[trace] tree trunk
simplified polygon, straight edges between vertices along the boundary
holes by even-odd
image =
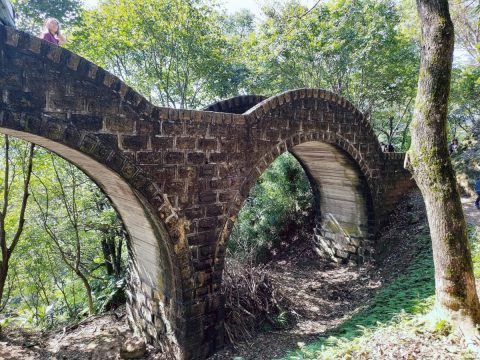
[[[115,261],[114,262],[114,266],[117,280],[118,279],[119,279],[122,273],[122,254],[123,236],[123,232],[119,230],[118,239]]]
[[[467,229],[453,168],[448,154],[447,143],[447,118],[454,40],[454,30],[449,11],[447,0],[416,0],[421,21],[422,33],[421,60],[418,88],[412,126],[412,143],[407,155],[405,165],[412,173],[423,195],[426,206],[432,241],[436,287],[436,309],[441,317],[446,318],[470,333],[474,330],[474,325],[479,323],[480,318],[479,303],[476,291],[471,255],[467,235]]]
[[[3,259],[0,263],[0,309],[2,309],[2,305],[3,297],[4,292],[7,278],[8,270],[8,260],[7,258],[3,258]]]
[[[33,165],[34,150],[35,146],[32,142],[29,146],[29,151],[26,166],[26,168],[23,167],[24,175],[23,190],[23,194],[20,206],[17,222],[17,227],[9,246],[7,240],[6,221],[9,204],[10,182],[13,181],[10,177],[9,163],[10,159],[9,152],[10,148],[9,137],[5,135],[5,170],[3,188],[3,200],[2,209],[0,212],[0,250],[1,254],[0,269],[0,307],[2,307],[3,295],[9,268],[9,261],[19,241],[23,231],[25,223],[25,216],[29,194],[29,188]]]
[[[89,316],[95,314],[95,311],[93,301],[92,290],[88,280],[84,274],[80,271],[78,269],[74,271],[80,279],[81,280],[86,292],[87,296],[89,312]]]
[[[108,239],[108,234],[102,234],[102,238],[101,242],[102,246],[102,250],[107,273],[110,277],[114,272],[112,262],[111,246],[110,248],[108,241],[111,239]]]

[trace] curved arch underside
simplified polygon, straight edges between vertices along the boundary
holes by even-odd
[[[315,238],[318,249],[321,253],[335,260],[345,262],[349,261],[353,263],[362,262],[366,251],[372,251],[366,247],[372,235],[371,230],[374,222],[372,213],[369,208],[371,198],[365,178],[355,161],[347,154],[336,146],[318,141],[311,141],[297,145],[290,150],[303,166],[310,180],[316,201],[316,221]]]
[[[134,192],[128,184],[116,173],[84,154],[57,142],[32,134],[0,127],[0,133],[11,136],[33,143],[51,151],[77,166],[89,176],[102,190],[109,198],[120,217],[129,236],[129,261],[131,269],[129,274],[130,278],[127,294],[131,303],[138,302],[137,286],[142,292],[146,289],[160,299],[170,299],[174,296],[171,289],[175,288],[171,259],[164,240],[168,235],[154,219],[147,203],[140,194]],[[156,319],[162,322],[162,326],[171,327],[166,319]],[[128,310],[141,309],[142,304],[136,304]],[[138,314],[131,314],[133,322],[138,318]]]

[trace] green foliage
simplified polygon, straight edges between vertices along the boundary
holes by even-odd
[[[89,313],[88,298],[85,288],[85,283],[79,276],[76,265],[78,259],[78,269],[84,275],[92,293],[94,311],[108,310],[125,302],[124,293],[126,262],[127,251],[125,245],[126,240],[121,221],[107,198],[85,174],[73,165],[45,150],[37,147],[33,160],[33,172],[24,230],[10,263],[0,323],[14,322],[19,325],[50,328],[77,320]],[[10,138],[10,157],[11,171],[17,175],[11,181],[11,203],[12,209],[6,223],[7,232],[14,231],[17,204],[20,197],[17,190],[21,188],[24,169],[22,163],[28,143]],[[107,262],[112,258],[107,258],[102,244],[106,240],[114,242],[119,252],[116,256],[121,268],[119,272],[108,271]],[[0,165],[0,179],[3,179],[4,168]],[[1,153],[4,144],[0,144],[0,157],[6,155]],[[0,137],[0,142],[4,142],[4,137]]]
[[[452,331],[452,326],[446,320],[442,319],[437,321],[434,326],[434,332],[440,335],[444,336],[448,336]]]
[[[37,0],[11,0],[16,12],[16,27],[23,30],[30,32],[36,35],[40,33],[42,27],[45,20],[49,17],[53,17],[59,20],[62,25],[70,26],[74,24],[78,19],[82,10],[82,1],[78,0],[57,0],[53,1]]]
[[[107,275],[107,276],[103,278],[95,279],[92,282],[92,286],[96,294],[95,303],[96,308],[96,312],[104,312],[110,310],[119,306],[125,304],[126,300],[125,291],[126,282],[126,278],[122,276],[119,280],[117,277]]]
[[[248,198],[239,214],[228,243],[228,251],[239,259],[248,260],[252,259],[256,262],[266,262],[277,252],[294,241],[300,229],[308,227],[312,220],[313,196],[308,179],[303,169],[296,159],[290,153],[285,153],[273,162],[265,171],[252,189]]]
[[[196,108],[220,97],[225,97],[237,93],[239,84],[242,79],[243,66],[236,58],[232,43],[228,43],[221,30],[222,19],[215,6],[210,1],[188,0],[148,0],[139,2],[135,0],[106,0],[101,2],[98,8],[84,12],[81,25],[76,28],[71,37],[70,48],[96,63],[110,70],[158,105],[185,108]]]
[[[310,87],[327,89],[344,96],[350,100],[371,119],[375,128],[386,141],[393,142],[400,147],[405,147],[407,130],[411,117],[412,105],[415,94],[418,65],[419,61],[416,44],[398,29],[400,16],[394,1],[349,0],[322,2],[311,11],[297,1],[287,1],[264,8],[265,18],[259,27],[244,40],[244,51],[248,65],[252,74],[247,87],[253,93],[273,94],[294,88]]]
[[[29,144],[14,139],[10,139],[10,144],[7,155],[5,147],[5,136],[0,136],[0,192],[2,195],[2,199],[0,203],[3,208],[4,205],[3,192],[6,186],[8,189],[8,195],[7,199],[8,205],[6,210],[4,222],[5,222],[5,239],[13,239],[18,228],[18,220],[20,216],[22,201],[24,190],[24,179],[28,164]],[[5,174],[7,170],[8,165],[8,179]]]
[[[454,69],[452,75],[452,83],[450,101],[450,105],[449,120],[451,136],[469,139],[473,137],[480,132],[480,106],[478,102],[480,95],[480,67],[468,65],[461,68]]]
[[[279,315],[275,317],[274,322],[276,328],[280,329],[284,329],[288,327],[289,323],[289,313],[286,311],[284,311],[279,314]]]
[[[474,268],[474,274],[476,279],[480,279],[480,228],[475,226],[469,226],[468,229],[469,236],[472,255],[472,259]]]

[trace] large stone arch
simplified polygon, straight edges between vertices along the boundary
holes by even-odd
[[[249,110],[244,114],[249,125],[250,141],[247,146],[253,147],[252,161],[249,172],[229,210],[229,219],[219,240],[217,250],[218,254],[222,254],[236,215],[257,179],[270,164],[281,154],[286,151],[293,153],[306,170],[316,194],[318,209],[316,240],[322,253],[335,261],[357,263],[369,258],[374,251],[373,242],[376,231],[384,216],[390,209],[385,206],[385,195],[391,181],[398,183],[397,179],[391,179],[388,170],[393,163],[388,159],[394,155],[382,153],[379,143],[370,125],[359,111],[345,99],[330,92],[316,89],[301,89],[286,92],[265,100]],[[405,187],[401,187],[403,193],[406,187],[411,186],[407,173],[399,169],[398,179],[404,179]],[[337,181],[340,175],[345,176],[341,187],[330,181],[337,175]]]
[[[156,291],[145,281],[133,285],[136,303],[131,299],[134,324],[148,341],[166,348],[172,346],[177,358],[203,359],[223,345],[223,298],[221,292],[225,245],[233,222],[251,187],[267,166],[284,151],[294,152],[321,190],[329,180],[318,175],[303,146],[315,146],[318,151],[327,149],[344,163],[351,165],[346,177],[363,179],[359,183],[347,182],[346,189],[356,189],[363,180],[366,188],[365,203],[371,200],[371,216],[375,232],[386,215],[412,183],[402,166],[403,154],[383,154],[368,122],[348,101],[329,92],[316,89],[293,90],[267,99],[255,96],[236,97],[213,105],[204,111],[156,107],[113,75],[71,52],[11,28],[0,26],[0,131],[30,140],[53,150],[81,167],[101,184],[106,192],[115,195],[114,187],[109,188],[111,179],[118,178],[136,202],[136,210],[121,209],[121,200],[117,201],[117,208],[126,222],[139,217],[151,227],[159,245],[158,263],[165,263],[172,280],[164,292]],[[334,232],[317,234],[337,243]],[[137,256],[137,262],[152,260],[150,253]],[[320,217],[319,230],[324,231],[327,225]],[[356,254],[349,253],[348,260],[356,260],[352,255],[360,255],[357,247]],[[106,172],[101,177],[95,166]]]
[[[149,342],[166,349],[180,358],[186,357],[184,349],[186,326],[184,320],[188,302],[185,297],[185,279],[190,282],[193,272],[181,222],[169,198],[148,172],[149,167],[141,168],[129,150],[138,146],[139,132],[156,126],[149,118],[153,108],[146,100],[106,71],[66,50],[11,28],[0,26],[0,133],[6,134],[35,143],[52,151],[76,165],[94,180],[108,196],[122,219],[130,238],[131,258],[130,278],[128,285],[128,312],[130,323]]]
[[[179,351],[176,335],[172,326],[175,319],[172,315],[179,311],[178,305],[182,303],[181,298],[178,263],[174,261],[175,255],[169,239],[169,235],[164,225],[155,218],[154,213],[145,198],[137,191],[129,186],[119,175],[92,158],[79,151],[37,135],[7,128],[0,127],[0,133],[33,143],[51,151],[77,166],[95,182],[109,199],[119,215],[128,234],[129,264],[129,278],[127,292],[127,304],[128,320],[138,333],[144,333],[148,340],[176,352]],[[158,306],[151,310],[150,303],[158,299]]]

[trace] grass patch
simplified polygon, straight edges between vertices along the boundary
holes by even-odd
[[[382,287],[366,306],[339,327],[328,332],[316,342],[303,346],[299,349],[286,355],[284,359],[311,359],[328,358],[335,355],[335,348],[342,352],[351,347],[355,348],[359,342],[355,338],[367,336],[380,327],[384,327],[400,321],[406,321],[406,314],[421,314],[426,312],[433,306],[435,289],[433,261],[431,249],[431,240],[426,228],[422,233],[416,236],[416,240],[412,247],[413,258],[410,265],[404,273],[399,276],[392,282]],[[324,352],[331,354],[324,358]]]
[[[474,273],[476,279],[480,278],[480,228],[475,226],[469,225],[468,230],[471,248],[473,265],[474,267]]]
[[[431,339],[451,337],[449,323],[438,322],[433,329],[427,328],[425,324],[419,315],[427,313],[433,307],[435,290],[434,281],[434,271],[430,237],[425,228],[422,233],[417,236],[411,251],[415,254],[407,270],[390,283],[382,287],[367,305],[339,327],[328,332],[316,342],[306,345],[301,344],[298,349],[287,354],[284,359],[298,360],[303,359],[340,359],[369,358],[373,341],[386,334],[395,341],[404,342],[415,342],[417,337],[424,336],[427,342]],[[478,279],[480,275],[480,229],[469,225],[469,235],[475,274]],[[475,358],[467,351],[457,356],[462,359],[473,359]]]

